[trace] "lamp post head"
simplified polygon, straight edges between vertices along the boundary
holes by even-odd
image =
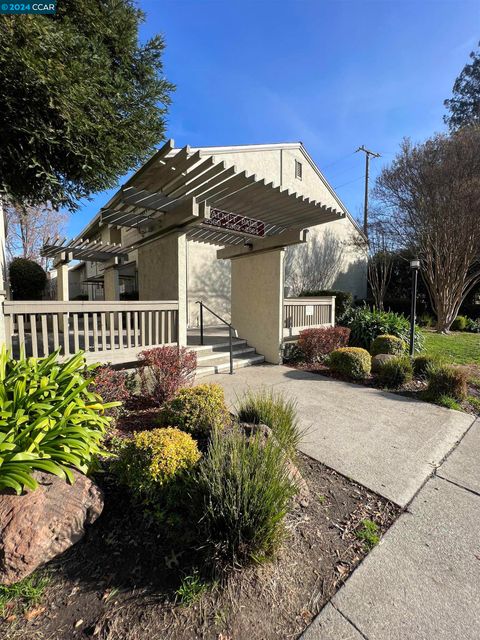
[[[413,270],[418,270],[420,267],[420,260],[418,259],[414,259],[410,260],[410,268]]]

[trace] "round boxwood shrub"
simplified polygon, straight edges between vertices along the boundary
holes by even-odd
[[[134,434],[133,438],[122,442],[119,447],[118,454],[114,467],[121,483],[127,486],[131,493],[136,497],[145,501],[154,500],[159,489],[164,488],[186,471],[192,468],[201,456],[196,443],[190,435],[178,429],[169,427],[138,432]]]
[[[217,384],[202,384],[194,387],[181,389],[174,398],[165,404],[160,413],[159,422],[163,425],[173,425],[199,438],[207,437],[213,429],[221,429],[231,420],[225,401],[223,388]]]
[[[451,326],[451,330],[456,331],[465,331],[465,330],[467,326],[467,320],[466,316],[458,315],[453,322]]]
[[[362,379],[368,376],[371,370],[371,357],[367,350],[357,347],[344,347],[334,351],[330,354],[329,363],[330,369],[336,373],[340,374],[353,379]]]
[[[413,368],[409,357],[405,356],[396,356],[383,363],[379,368],[377,375],[377,381],[380,387],[394,389],[398,388],[412,380],[413,374]]]
[[[14,300],[40,300],[47,283],[47,276],[45,270],[37,263],[29,259],[17,257],[12,260],[9,267],[9,279],[12,292],[12,296]]]
[[[426,378],[430,369],[435,366],[438,362],[438,358],[434,356],[425,354],[416,356],[413,361],[413,369],[415,377],[422,378]]]
[[[435,366],[429,369],[427,374],[428,378],[427,394],[431,400],[435,401],[442,396],[447,396],[459,400],[464,400],[468,392],[468,374],[463,368],[445,364]]]
[[[387,334],[376,336],[371,345],[370,352],[372,356],[383,354],[401,355],[405,353],[406,345],[403,339],[396,336]]]

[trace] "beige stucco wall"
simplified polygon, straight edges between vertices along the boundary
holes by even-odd
[[[302,290],[334,289],[351,292],[356,298],[365,298],[367,291],[367,255],[365,249],[361,250],[359,241],[360,235],[347,218],[310,228],[307,245],[299,245],[291,246],[286,249],[285,268],[285,283],[289,295],[299,295]]]
[[[140,300],[179,300],[179,344],[186,344],[187,310],[186,304],[187,296],[187,262],[186,237],[184,233],[171,233],[138,249],[138,274],[139,296]]]
[[[230,320],[231,269],[230,260],[217,260],[216,253],[221,247],[189,241],[187,241],[187,271],[188,321],[189,327],[197,327],[199,323],[199,310],[196,301],[200,300],[226,320]],[[220,324],[209,312],[204,314],[204,322],[211,325]]]
[[[261,354],[265,356],[267,362],[277,364],[281,362],[281,357],[283,307],[283,294],[284,250],[276,250],[233,259],[231,263],[232,281],[232,316],[231,321],[239,336],[243,338]]]

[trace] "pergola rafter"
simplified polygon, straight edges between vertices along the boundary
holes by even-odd
[[[193,150],[187,146],[175,150],[173,141],[168,141],[142,169],[133,176],[119,192],[115,195],[101,212],[101,223],[139,229],[148,229],[157,233],[164,225],[163,220],[186,201],[193,199],[199,204],[204,204],[212,208],[255,219],[264,223],[266,235],[280,234],[289,229],[300,229],[346,217],[344,212],[277,185],[244,170],[238,170],[235,165],[228,166],[224,160],[217,161],[213,154],[207,156],[208,150]],[[243,242],[243,236],[248,235],[231,229],[203,229],[205,223],[193,220],[187,237],[203,242],[231,245]]]
[[[41,249],[41,256],[58,260],[62,260],[66,261],[74,259],[95,262],[107,262],[116,258],[127,258],[129,249],[123,247],[119,244],[110,244],[95,240],[91,240],[80,238],[71,240],[57,238],[52,240],[48,239]]]

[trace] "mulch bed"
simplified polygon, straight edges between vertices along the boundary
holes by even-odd
[[[368,375],[365,379],[359,380],[353,380],[330,370],[328,366],[320,363],[314,364],[298,363],[290,364],[285,365],[298,370],[316,374],[362,386],[374,388],[378,388],[374,375]],[[415,379],[396,389],[382,389],[385,391],[425,401],[424,394],[428,384],[423,380]],[[459,403],[462,410],[476,416],[480,415],[480,385],[471,381],[468,387],[468,396],[478,399],[479,405],[474,405],[467,399]],[[480,381],[480,367],[476,365],[457,365],[466,370],[471,380],[475,379]]]
[[[42,599],[39,615],[28,621],[21,615],[12,623],[0,622],[0,637],[10,640],[154,640],[184,640],[189,637],[207,640],[271,640],[297,638],[367,553],[366,545],[354,534],[362,520],[367,518],[376,522],[383,534],[399,514],[396,506],[304,455],[300,455],[299,467],[309,486],[311,496],[307,506],[295,505],[286,520],[286,539],[278,556],[274,561],[230,572],[222,586],[213,584],[194,604],[183,606],[176,601],[175,592],[183,575],[191,575],[195,557],[167,542],[129,502],[125,494],[107,474],[100,480],[105,492],[105,510],[83,540],[45,568],[51,580]]]

